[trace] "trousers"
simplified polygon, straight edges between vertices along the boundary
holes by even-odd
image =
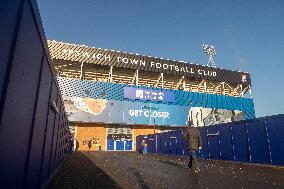
[[[190,160],[188,164],[188,167],[192,170],[194,170],[199,169],[199,165],[198,160],[196,154],[196,150],[189,150],[190,156]]]

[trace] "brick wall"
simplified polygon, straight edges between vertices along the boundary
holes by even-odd
[[[99,138],[99,142],[98,145],[94,145],[93,143],[91,150],[98,150],[99,146],[103,147],[102,148],[102,150],[106,150],[106,125],[102,124],[83,123],[77,123],[76,126],[76,136],[75,136],[79,143],[78,151],[79,150],[88,150],[88,147],[83,145],[83,140],[86,138],[90,139],[88,140],[95,138]]]

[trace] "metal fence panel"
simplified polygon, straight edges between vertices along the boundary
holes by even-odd
[[[0,41],[0,50],[1,48],[0,59],[1,64],[0,71],[0,148],[1,153],[0,164],[0,188],[40,188],[40,172],[43,164],[49,166],[50,158],[43,158],[43,154],[48,155],[47,153],[43,153],[45,145],[50,141],[55,142],[53,138],[49,136],[50,127],[54,127],[58,128],[58,123],[46,124],[48,119],[47,112],[50,112],[50,106],[49,99],[51,82],[54,81],[56,95],[60,95],[59,89],[51,62],[43,30],[35,0],[16,0],[12,1],[0,1],[0,27],[5,29],[1,30]],[[62,127],[66,132],[62,135],[64,147],[61,162],[63,161],[70,149],[68,147],[68,139],[69,133],[66,129],[68,126],[67,117],[63,111],[64,121]],[[53,170],[48,169],[47,173],[42,181],[48,181]],[[61,97],[57,105],[63,105]]]
[[[284,116],[280,117],[278,117],[270,119],[267,120],[266,123],[267,132],[268,140],[267,139],[269,146],[271,159],[271,163],[278,165],[284,165],[284,145],[283,141],[284,137]]]
[[[200,132],[202,143],[202,148],[199,152],[198,155],[203,158],[209,158],[208,143],[207,131],[207,127],[202,127],[204,128],[200,128]]]
[[[231,125],[229,124],[223,124],[219,126],[218,125],[218,129],[219,135],[218,135],[220,143],[219,145],[220,151],[220,159],[225,160],[232,160],[233,158],[233,151],[232,140],[231,129]]]
[[[208,127],[207,131],[208,143],[208,157],[211,159],[219,159],[220,157],[219,140],[218,131],[218,127],[214,126],[215,127]]]
[[[234,160],[243,161],[249,161],[249,150],[248,146],[246,125],[242,122],[238,122],[236,123],[232,123],[232,129],[231,131],[232,135],[233,153]]]
[[[170,152],[168,153],[173,154],[177,155],[177,132],[169,132],[169,137],[168,139],[170,147]]]
[[[5,91],[5,102],[2,101],[3,104],[1,117],[0,148],[1,156],[0,169],[2,173],[0,178],[5,182],[0,184],[6,186],[7,183],[10,188],[20,188],[24,182],[24,180],[28,158],[31,133],[33,128],[33,124],[39,84],[39,80],[42,58],[42,50],[40,44],[32,42],[38,40],[38,36],[33,35],[36,30],[35,26],[32,24],[26,24],[22,21],[19,26],[19,32],[17,38],[17,44],[13,56],[11,69],[8,81],[7,91]],[[25,3],[22,20],[26,20],[28,23],[32,22],[32,16],[30,12],[26,10],[27,8]],[[25,44],[29,42],[28,46]]]
[[[254,163],[268,163],[270,162],[269,157],[269,153],[268,144],[266,138],[266,130],[264,126],[264,121],[262,120],[257,120],[255,121],[249,121],[247,122],[248,140],[250,156],[250,161]]]
[[[49,100],[51,93],[52,76],[50,72],[49,68],[46,62],[43,65],[43,69],[40,88],[39,91],[38,104],[35,117],[33,135],[32,134],[31,146],[30,157],[29,157],[27,177],[26,184],[29,188],[38,188],[39,186],[39,175],[42,158],[42,153],[41,153],[44,142],[45,131],[46,127],[46,123],[48,110],[47,105],[49,104]],[[45,58],[44,61],[48,61]]]
[[[49,175],[50,158],[51,154],[52,136],[53,134],[54,124],[56,117],[56,113],[51,109],[49,109],[48,117],[47,128],[45,138],[45,143],[43,149],[44,150],[42,166],[41,171],[41,183],[43,183],[48,179]],[[57,100],[57,90],[55,84],[53,84],[52,89],[52,93],[50,101],[54,101],[56,104]]]

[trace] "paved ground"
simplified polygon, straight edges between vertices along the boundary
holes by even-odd
[[[258,189],[265,188],[284,188],[284,167],[267,166],[246,164],[242,163],[211,160],[200,160],[202,171],[199,173],[188,172],[186,168],[187,159],[183,157],[154,155],[146,155],[142,156],[132,152],[76,152],[69,157],[50,184],[49,189],[80,188],[84,189],[91,188],[123,188],[127,189],[146,188],[170,188],[172,189],[193,188],[254,188]]]

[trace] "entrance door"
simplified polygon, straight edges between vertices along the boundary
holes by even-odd
[[[132,140],[126,140],[125,150],[130,151],[132,151]]]
[[[116,140],[116,150],[119,151],[123,151],[124,149],[124,143],[125,145],[124,140]]]
[[[114,140],[112,139],[108,139],[107,142],[107,150],[114,150]]]

